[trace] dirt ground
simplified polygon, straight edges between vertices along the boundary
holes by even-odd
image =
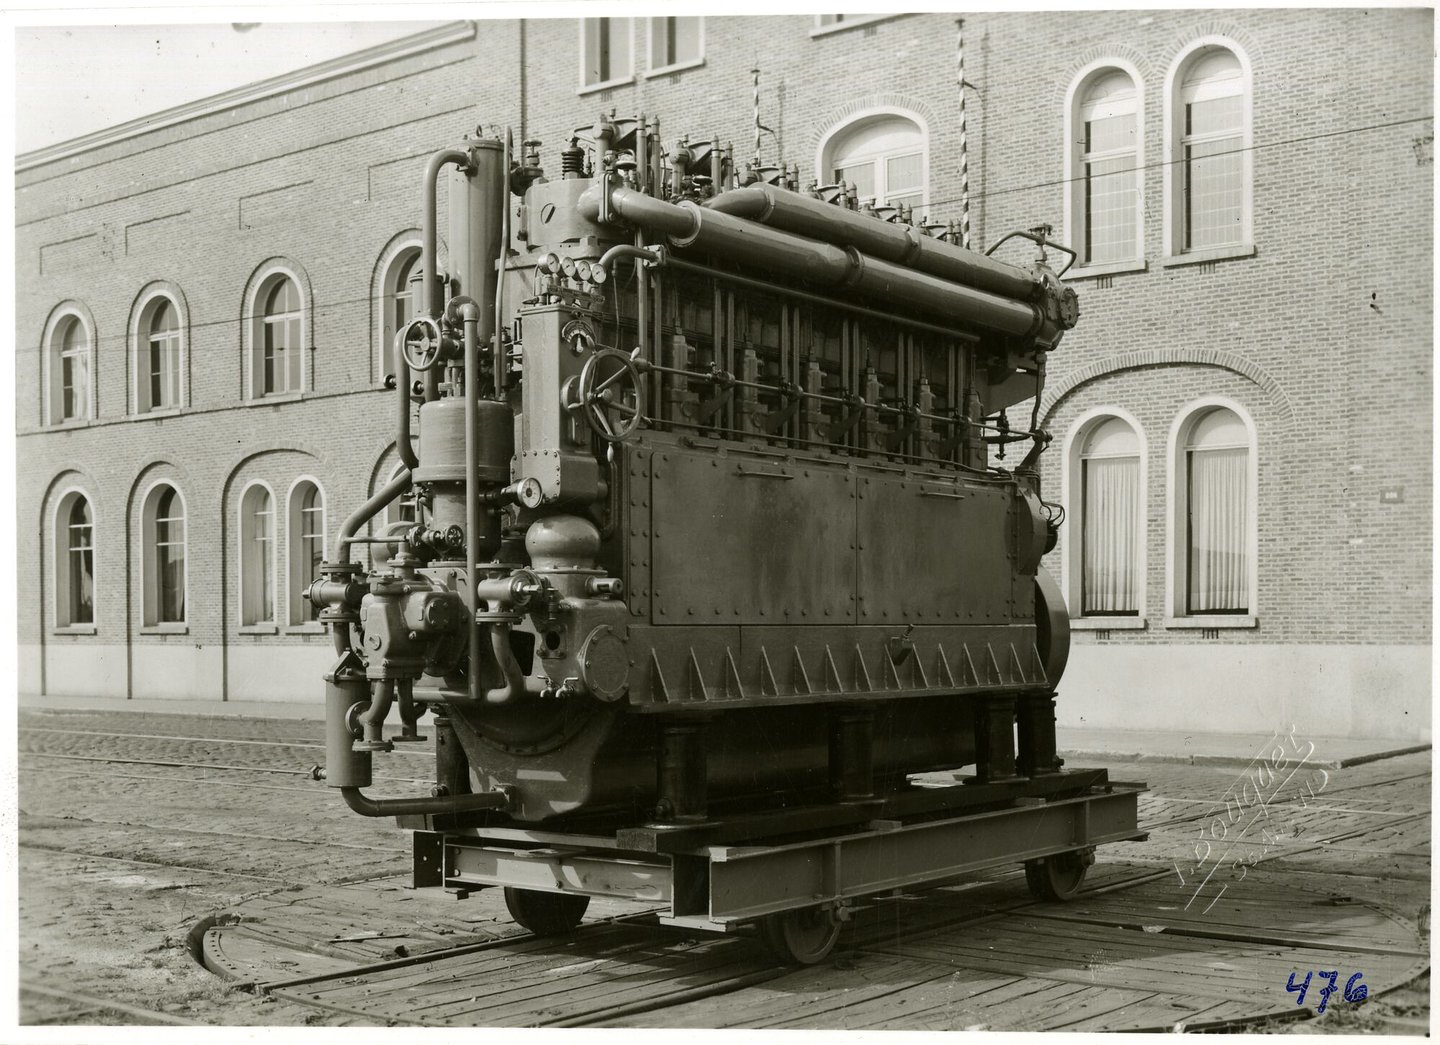
[[[350,812],[333,791],[309,777],[310,767],[324,760],[320,723],[115,712],[36,712],[21,713],[19,748],[19,1016],[22,1024],[112,1025],[178,1022],[238,1026],[334,1025],[357,1021],[235,990],[197,963],[186,937],[201,919],[254,896],[320,883],[338,883],[402,874],[408,870],[407,836],[387,820],[368,820]],[[1429,926],[1429,854],[1363,852],[1341,859],[1329,853],[1294,858],[1298,871]],[[1429,1023],[1428,975],[1410,988],[1319,1020],[1289,1021],[1261,1029],[1279,1032],[1417,1033]],[[1113,779],[1148,781],[1156,795],[1196,803],[1220,794],[1235,780],[1234,767],[1123,763],[1110,765]],[[376,791],[389,794],[424,794],[432,777],[433,754],[429,744],[377,759]],[[1332,788],[1430,772],[1429,753],[1334,772]],[[1145,853],[1139,842],[1127,846],[1126,860]],[[489,891],[469,903],[499,904]],[[1421,783],[1428,804],[1428,774]]]

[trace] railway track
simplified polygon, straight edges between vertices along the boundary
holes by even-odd
[[[626,952],[622,948],[617,957],[585,957],[568,963],[579,968],[566,972],[565,955],[554,955],[555,940],[540,941],[521,936],[434,950],[398,964],[376,961],[351,963],[342,978],[353,981],[396,976],[397,970],[442,967],[448,961],[498,960],[531,951],[551,957],[535,959],[548,968],[534,987],[532,1000],[537,1008],[534,1026],[611,1025],[626,1026],[661,1025],[674,1014],[697,1011],[743,1010],[766,992],[794,990],[797,976],[807,984],[811,975],[777,966],[764,957],[755,966],[762,949],[733,938],[696,942],[682,933],[644,924],[645,914],[629,919],[614,918],[582,928],[573,939],[582,952],[609,931],[636,934],[631,952],[640,965],[659,960],[647,951],[659,946],[690,957],[663,959],[694,972],[700,981],[681,988],[670,975],[662,985],[633,982],[629,996],[592,984],[596,1001],[571,1007],[562,983],[581,983],[589,970],[613,970]],[[218,786],[238,797],[249,792],[273,794],[276,801],[310,803],[299,796],[330,797],[320,784],[293,786],[266,779],[281,775],[304,776],[308,770],[297,764],[324,746],[295,732],[272,738],[255,736],[207,737],[166,730],[117,732],[22,725],[21,774],[95,782],[122,781],[133,787]],[[1012,920],[1036,917],[1036,904],[1028,898],[987,899],[995,883],[978,882],[962,891],[947,891],[939,908],[915,914],[916,900],[898,899],[876,904],[870,930],[860,923],[848,936],[848,949],[829,972],[835,983],[813,987],[817,995],[865,989],[862,981],[876,969],[910,968],[916,980],[895,986],[896,997],[908,997],[938,969],[951,968],[933,956],[899,955],[877,943],[873,918],[888,919],[886,925],[914,926],[914,939],[954,938],[956,929],[966,928],[965,936]],[[1428,772],[1380,772],[1372,765],[1365,780],[1351,784],[1332,777],[1320,800],[1334,809],[1336,817],[1363,818],[1369,823],[1336,821],[1336,830],[1298,840],[1267,855],[1257,873],[1270,872],[1288,858],[1334,850],[1337,857],[1363,858],[1371,849],[1363,843],[1342,846],[1388,827],[1397,833],[1412,829],[1428,816],[1428,811],[1403,808],[1398,800]],[[285,871],[271,875],[233,871],[184,860],[148,859],[149,853],[130,858],[51,845],[24,838],[26,822],[22,820],[21,850],[64,854],[128,865],[202,875],[218,883],[228,880],[277,889],[294,889],[315,879]],[[281,833],[250,835],[217,829],[203,830],[190,826],[177,833],[202,844],[207,837],[220,841],[248,836],[270,845],[339,854],[356,849],[393,855],[398,865],[405,855],[402,849]],[[1142,805],[1142,826],[1164,837],[1178,837],[1188,828],[1216,815],[1216,804],[1172,795],[1155,799],[1149,821]],[[1175,878],[1172,867],[1151,865],[1089,891],[1086,899],[1142,893]],[[301,999],[301,991],[335,988],[335,976],[301,983],[279,980],[254,986],[258,996],[275,996],[318,1009],[317,999]],[[429,773],[429,749],[398,749],[392,766],[416,766],[416,777],[391,776],[382,780],[392,785],[416,784]],[[72,1016],[61,1015],[57,1022],[73,1022],[100,1014],[109,1022],[140,1021],[143,1007],[128,1016],[118,1007],[81,1009],[88,999],[79,998]],[[93,816],[90,827],[142,831],[153,826],[140,816]],[[1324,875],[1364,877],[1363,872],[1298,866],[1289,872],[1301,880],[1329,883]],[[1253,1022],[1218,1010],[1210,1022],[1190,1023],[1190,1029],[1225,1029]],[[380,1014],[361,1016],[343,1004],[330,1006],[326,1022],[373,1022]],[[737,952],[707,957],[698,947],[741,944],[746,956],[731,962]],[[1415,850],[1395,854],[1423,869],[1429,852]],[[140,745],[178,745],[168,758]],[[1003,999],[1010,987],[999,987],[975,999]],[[1288,816],[1298,812],[1294,800],[1274,805]],[[1061,994],[1073,988],[1084,994],[1083,984],[1045,988]],[[382,1017],[393,1022],[410,1022],[402,1011]],[[1395,1027],[1409,1034],[1415,1028],[1399,1016]],[[855,1030],[864,1024],[864,1011],[857,1010]],[[543,986],[549,985],[556,997],[547,1003]],[[341,888],[341,878],[326,876],[332,887]],[[30,820],[30,827],[46,826],[50,820]],[[1318,815],[1314,799],[1306,815]],[[856,971],[847,971],[846,963],[859,963]],[[434,972],[425,974],[447,978],[452,973]],[[55,1005],[64,1004],[58,996],[50,998]],[[88,748],[65,747],[78,742]],[[879,993],[875,1005],[884,1007]],[[1150,767],[1136,767],[1142,775]],[[944,984],[942,976],[931,985]],[[133,750],[116,750],[121,744]]]

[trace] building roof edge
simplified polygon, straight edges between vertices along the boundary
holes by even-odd
[[[20,173],[163,128],[256,101],[441,46],[473,38],[476,32],[475,21],[452,22],[295,70],[156,112],[16,156],[15,171]]]

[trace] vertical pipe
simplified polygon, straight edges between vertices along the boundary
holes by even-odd
[[[503,398],[505,390],[505,352],[503,335],[504,287],[511,243],[509,178],[512,163],[513,139],[511,129],[506,127],[501,169],[499,175],[499,246],[495,269],[494,326],[493,330],[494,348],[493,368],[494,390],[497,399]],[[466,438],[473,441],[475,430],[472,426]],[[478,382],[478,371],[472,371],[473,379]],[[467,375],[467,387],[472,378]]]
[[[479,668],[481,661],[482,639],[480,626],[476,618],[480,529],[479,516],[480,508],[477,475],[479,464],[478,424],[479,380],[479,345],[478,330],[480,307],[468,302],[461,309],[464,335],[465,414],[465,502],[466,582],[468,598],[467,636],[468,652],[468,686],[471,703],[477,703],[484,698]]]
[[[423,314],[438,322],[441,318],[442,306],[441,288],[438,282],[436,210],[436,186],[440,170],[448,164],[464,167],[469,163],[469,155],[461,150],[447,149],[433,153],[427,162],[423,176],[422,257],[425,278],[423,286],[422,304]],[[423,380],[426,402],[438,397],[438,376],[433,370],[426,373]],[[408,402],[405,426],[408,434]],[[403,389],[408,383],[408,373],[405,382],[400,384]]]

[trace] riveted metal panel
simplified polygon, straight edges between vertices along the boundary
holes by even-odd
[[[845,470],[739,456],[672,451],[654,454],[651,465],[653,604],[656,624],[803,624],[854,620],[855,576],[853,479]]]
[[[1013,619],[1013,552],[1006,542],[1009,488],[908,478],[868,477],[860,479],[857,496],[858,608],[860,624],[925,623],[1001,624]]]

